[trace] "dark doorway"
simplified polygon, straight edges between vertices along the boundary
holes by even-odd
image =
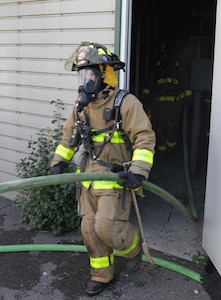
[[[198,221],[195,225],[204,223],[204,208],[206,184],[210,121],[212,76],[215,28],[216,18],[216,0],[188,0],[184,1],[170,0],[166,1],[160,0],[150,0],[146,2],[139,0],[134,0],[132,8],[132,23],[130,89],[143,103],[145,109],[151,107],[143,95],[143,90],[146,86],[152,69],[155,65],[158,58],[158,48],[161,42],[166,41],[171,43],[175,48],[176,57],[185,65],[190,81],[193,94],[193,102],[188,106],[186,118],[181,124],[179,146],[176,153],[172,156],[162,157],[155,155],[154,164],[148,180],[170,193],[192,212]],[[159,234],[170,224],[187,233],[183,238],[185,251],[191,243],[192,235],[195,231],[195,227],[185,230],[185,224],[181,222],[182,218],[176,218],[174,207],[169,208],[151,194],[147,192],[147,201],[140,203],[142,210],[147,206],[147,211],[144,216],[144,220],[149,224],[148,230],[151,231],[151,226],[157,224]],[[156,235],[155,245],[160,243],[159,235]],[[186,137],[184,132],[185,122],[187,126]],[[151,119],[154,129],[154,118]],[[168,239],[168,246],[172,241]],[[165,243],[161,246],[165,250]],[[200,233],[200,241],[202,233]]]
[[[163,41],[168,41],[173,45],[177,58],[184,64],[191,83],[194,102],[188,107],[188,143],[190,159],[190,170],[193,176],[197,173],[198,163],[201,155],[207,156],[208,146],[210,117],[211,95],[212,72],[214,41],[216,6],[216,0],[209,0],[182,1],[170,0],[166,1],[160,0],[152,0],[147,2],[145,10],[141,0],[133,1],[132,14],[132,34],[131,57],[130,90],[133,93],[148,107],[143,96],[143,89],[150,78],[148,77],[157,60],[159,44]],[[181,129],[181,141],[182,139],[182,127]]]
[[[147,80],[150,69],[157,59],[157,50],[161,41],[168,41],[175,45],[177,54],[186,66],[190,77],[191,75],[191,65],[193,59],[213,59],[214,37],[215,22],[216,4],[216,0],[197,0],[193,1],[189,0],[185,1],[167,0],[169,1],[157,0],[151,0],[146,3],[147,7],[145,10],[141,0],[133,1],[132,16],[132,35],[131,58],[131,67],[130,90],[138,96],[141,96],[142,90]]]

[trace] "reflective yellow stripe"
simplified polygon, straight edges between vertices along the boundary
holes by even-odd
[[[99,55],[103,55],[102,54],[106,55],[107,54],[102,48],[98,48],[97,50]]]
[[[94,181],[94,189],[114,189],[112,188],[122,189],[123,187],[116,182],[112,181]]]
[[[123,187],[116,182],[112,181],[93,181],[94,185],[94,189],[114,189],[112,188],[122,189]],[[83,187],[87,188],[87,189],[89,188],[92,181],[82,181],[81,183]],[[77,168],[75,173],[80,173],[80,168]]]
[[[111,139],[111,143],[116,143],[120,144],[121,142],[121,144],[125,142],[124,141],[120,135],[119,136],[119,132],[115,131]]]
[[[166,142],[169,148],[170,146],[171,148],[175,146],[176,146],[176,142],[170,142],[168,141]]]
[[[172,84],[179,84],[179,83],[178,79],[176,79],[168,77],[169,78],[160,78],[157,80],[157,84],[169,84],[167,83]]]
[[[166,101],[172,102],[177,101],[181,100],[179,99],[184,99],[185,97],[190,96],[192,95],[192,91],[190,90],[186,90],[186,91],[181,93],[177,96],[161,96],[156,99],[161,102]]]
[[[142,93],[143,92],[145,94],[149,95],[150,93],[149,89],[143,89]]]
[[[83,186],[88,189],[90,187],[91,181],[83,181],[81,182],[82,186]]]
[[[70,161],[74,154],[74,151],[69,148],[66,147],[60,144],[59,144],[56,149],[55,152],[55,154],[57,154],[61,156],[63,158],[69,161]]]
[[[110,56],[112,56],[112,55],[111,51],[107,48],[105,50],[102,48],[97,48],[97,51],[99,55],[104,55],[102,54],[106,55],[106,54]],[[94,45],[92,44],[89,45],[90,48],[94,48]]]
[[[192,95],[192,91],[190,90],[186,90],[185,92],[186,96],[188,96]]]
[[[116,182],[112,181],[114,182],[108,181],[93,181],[93,188],[96,189],[101,189],[105,190],[110,189],[122,189],[123,187]],[[81,181],[82,186],[86,188],[87,190],[90,186],[92,181]],[[137,188],[133,190],[135,190],[135,191],[139,189]]]
[[[93,181],[94,185],[93,184],[94,189],[101,189],[105,190],[112,189],[122,189],[123,187],[116,182],[102,181]],[[90,187],[91,181],[83,181],[81,182],[82,186],[83,186],[88,189]],[[135,190],[135,191],[139,189],[137,188],[133,190]]]
[[[88,189],[90,187],[91,181],[83,181],[81,182],[82,186],[83,186]],[[80,168],[77,168],[75,172],[76,173],[80,173]]]
[[[183,99],[188,96],[191,96],[192,95],[192,91],[190,90],[186,90],[186,91],[180,94],[179,96],[182,100]]]
[[[116,182],[108,181],[93,181],[94,185],[94,189],[111,189],[115,188],[122,189],[123,187]],[[82,181],[81,183],[85,188],[89,188],[92,181]],[[80,173],[80,169],[78,168],[76,171],[76,173]]]
[[[93,135],[92,138],[93,141],[96,142],[101,142],[101,144],[104,140],[106,135],[105,133],[102,133],[98,135]]]
[[[117,131],[115,131],[110,141],[112,143],[116,143],[120,144],[124,143],[124,141],[121,137]],[[100,142],[100,143],[104,142],[106,135],[106,133],[102,133],[98,135],[93,135],[92,138],[93,141],[96,142]]]
[[[176,99],[176,97],[174,96],[160,96],[160,98],[159,96],[157,100],[161,102],[166,101],[174,102]]]
[[[126,249],[122,250],[119,250],[116,252],[120,254],[118,255],[124,256],[132,251],[136,248],[139,241],[139,236],[137,232],[135,232],[134,237],[134,239],[131,245]]]
[[[113,265],[114,261],[114,256],[112,252],[110,255],[111,256],[107,256],[95,258],[90,257],[90,266],[93,268],[105,268],[110,266]]]
[[[158,146],[158,149],[161,151],[166,151],[167,147],[166,149],[166,146]]]
[[[154,156],[153,152],[149,151],[151,150],[143,149],[135,149],[133,153],[132,161],[139,160],[149,163],[149,164],[153,164],[153,160]]]

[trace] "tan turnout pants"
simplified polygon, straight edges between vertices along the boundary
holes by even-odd
[[[94,190],[92,186],[88,189],[82,188],[79,204],[79,213],[82,217],[81,227],[83,240],[88,252],[90,258],[96,258],[109,256],[113,253],[113,249],[124,250],[130,247],[133,243],[136,230],[128,220],[129,219],[132,200],[130,191],[126,191],[125,210],[122,209],[122,203],[121,190]],[[91,267],[91,280],[98,281],[106,283],[112,280],[114,276],[114,263],[104,268],[100,267],[96,268]],[[134,249],[124,255],[127,258],[132,258],[138,254],[141,247],[139,241]]]

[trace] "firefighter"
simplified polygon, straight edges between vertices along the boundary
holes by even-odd
[[[87,294],[92,296],[103,290],[114,277],[114,260],[113,249],[118,250],[119,254],[127,259],[125,265],[128,272],[133,272],[140,266],[142,250],[139,232],[135,229],[129,221],[130,210],[132,201],[130,189],[134,189],[138,193],[141,189],[141,181],[147,178],[153,164],[155,143],[155,134],[151,127],[150,121],[143,109],[141,102],[133,95],[128,93],[122,102],[120,110],[120,121],[115,117],[116,111],[113,107],[114,101],[119,91],[117,87],[118,82],[115,72],[124,68],[125,64],[119,60],[118,56],[99,43],[82,42],[66,62],[64,67],[68,71],[76,71],[79,79],[79,96],[73,108],[63,127],[63,137],[61,142],[57,147],[51,164],[53,174],[62,173],[80,147],[81,151],[77,172],[114,172],[119,174],[119,178],[124,178],[121,183],[105,181],[81,181],[80,194],[78,205],[78,211],[81,218],[81,230],[84,243],[88,251],[90,266],[90,280],[87,285],[86,290]],[[123,162],[132,161],[128,170],[123,170]],[[130,140],[132,153],[126,144]],[[127,194],[124,198],[123,190]],[[120,127],[123,131],[119,132]]]
[[[162,42],[159,48],[159,53],[160,57],[151,73],[148,87],[143,90],[143,93],[147,96],[146,99],[151,103],[153,108],[152,115],[154,127],[156,134],[156,153],[163,154],[175,151],[176,149],[178,140],[180,123],[182,116],[184,103],[188,103],[192,101],[192,92],[190,88],[190,84],[184,68],[176,58],[172,51],[171,44],[167,42]]]

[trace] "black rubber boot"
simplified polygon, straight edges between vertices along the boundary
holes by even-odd
[[[92,280],[88,282],[86,289],[86,293],[91,296],[95,295],[102,291],[102,290],[109,284],[96,281],[92,281]]]
[[[126,271],[130,273],[137,271],[137,270],[139,267],[141,263],[142,259],[142,249],[134,258],[128,259],[127,258],[126,265]]]

